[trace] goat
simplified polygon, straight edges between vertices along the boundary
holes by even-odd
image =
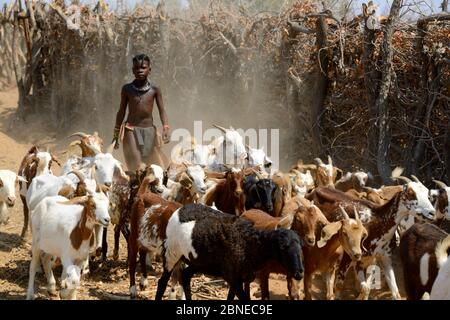
[[[432,201],[436,210],[436,219],[439,224],[444,219],[450,220],[450,188],[446,184],[442,182],[437,180],[433,180],[439,188],[438,190],[430,190],[430,195],[436,195]]]
[[[95,131],[93,135],[89,135],[85,133],[81,132],[71,134],[68,138],[79,136],[81,139],[71,143],[70,146],[79,146],[82,152],[81,157],[93,157],[97,154],[103,152],[103,141],[98,134],[99,133]]]
[[[342,191],[347,191],[351,189],[355,190],[358,192],[362,192],[368,181],[371,176],[371,175],[366,173],[362,171],[359,171],[355,172],[349,172],[340,178],[335,184],[335,188]]]
[[[317,163],[317,168],[315,172],[315,182],[317,187],[329,187],[334,188],[338,172],[342,173],[342,170],[338,168],[333,166],[332,160],[330,156],[328,156],[328,164],[323,163],[323,162],[320,158],[316,158],[313,160]]]
[[[431,300],[450,300],[450,285],[449,281],[450,273],[450,260],[448,257],[448,251],[450,248],[450,238],[448,235],[436,248],[435,254],[440,268],[431,290],[430,297]]]
[[[130,234],[128,242],[129,254],[130,294],[133,299],[137,294],[135,282],[136,258],[139,250],[140,261],[142,276],[140,284],[141,289],[145,288],[147,282],[146,263],[146,255],[147,251],[154,253],[160,253],[161,246],[166,237],[166,227],[170,218],[174,211],[180,208],[181,204],[175,202],[167,201],[159,196],[147,191],[149,185],[152,181],[150,177],[145,177],[142,182],[137,192],[134,202],[132,206],[130,222]],[[172,293],[174,295],[175,283],[178,278],[174,276],[174,282],[172,288]]]
[[[52,256],[60,257],[63,267],[62,285],[64,289],[60,292],[61,298],[67,298],[76,299],[76,290],[80,284],[81,267],[89,256],[90,241],[93,234],[94,224],[108,225],[110,220],[108,212],[109,201],[104,193],[70,199],[60,196],[47,197],[41,201],[33,211],[31,218],[32,242],[32,259],[30,265],[27,299],[34,299],[34,281],[36,269],[39,263],[41,252],[45,252],[43,264],[47,279],[49,293],[54,294],[56,290],[56,285],[51,266],[51,260]]]
[[[400,257],[403,268],[403,272],[406,295],[408,300],[417,300],[421,299],[425,292],[430,293],[440,268],[436,254],[438,246],[448,235],[448,234],[433,224],[425,223],[415,223],[412,227],[405,231],[401,238],[400,245]]]
[[[61,166],[59,160],[52,154],[48,152],[39,151],[37,146],[32,146],[22,160],[18,171],[18,175],[23,177],[27,182],[20,181],[19,186],[20,196],[23,206],[24,221],[21,234],[21,238],[26,237],[29,223],[29,210],[28,206],[26,202],[26,196],[29,187],[34,177],[41,175],[45,173],[51,173],[51,167],[53,162]]]
[[[422,217],[425,219],[433,220],[435,211],[428,199],[428,189],[419,182],[413,182],[408,179],[408,183],[401,188],[403,189],[394,196],[390,201],[383,205],[378,205],[369,201],[356,199],[351,197],[339,190],[327,188],[317,188],[307,195],[308,200],[314,200],[314,202],[322,211],[330,222],[336,221],[341,218],[341,214],[338,212],[340,203],[349,212],[355,205],[363,223],[368,231],[369,235],[365,242],[367,250],[362,260],[356,263],[357,274],[362,287],[360,298],[368,299],[370,288],[368,285],[370,278],[366,279],[364,269],[366,265],[374,264],[378,261],[382,261],[386,277],[387,282],[394,298],[397,299],[400,297],[393,270],[391,257],[392,251],[395,246],[394,238],[397,228],[405,217],[412,216]],[[348,259],[344,258],[340,268],[341,271],[347,270]]]
[[[305,270],[304,285],[305,299],[311,300],[311,296],[312,278],[313,274],[319,271],[326,276],[326,296],[327,300],[331,300],[335,298],[334,292],[335,280],[335,276],[345,251],[354,260],[359,261],[362,256],[361,246],[368,235],[367,231],[360,220],[355,207],[355,219],[350,218],[342,207],[340,207],[344,219],[330,223],[323,227],[320,240],[317,242],[317,246],[304,248]]]
[[[214,202],[218,210],[231,214],[239,216],[245,210],[244,206],[245,202],[244,188],[244,175],[243,171],[232,168],[225,173],[225,179],[221,180],[213,187],[208,191],[202,199],[202,203],[211,206]]]
[[[15,193],[15,189],[16,185],[20,182],[27,182],[22,176],[18,176],[13,172],[9,170],[0,170],[0,224],[7,224],[9,219],[8,212],[8,207],[14,207],[16,199]]]
[[[279,192],[281,191],[277,186],[272,179],[267,179],[261,178],[257,175],[250,175],[245,178],[244,184],[245,198],[245,205],[246,211],[253,208],[262,210],[268,213],[273,215],[274,211],[274,206],[273,197],[275,192]],[[282,211],[277,208],[279,213]],[[282,195],[279,193],[279,198]],[[280,198],[277,200],[282,201]]]

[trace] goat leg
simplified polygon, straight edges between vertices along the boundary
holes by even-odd
[[[21,200],[23,204],[23,207],[24,221],[22,230],[21,235],[22,238],[26,237],[28,229],[29,219],[29,210],[26,202],[26,198],[22,195],[20,195]]]
[[[168,271],[168,270],[164,268],[164,272],[163,273],[158,281],[157,291],[156,293],[155,300],[159,301],[163,299],[162,298],[166,289],[167,285],[168,282],[171,276],[172,271]]]
[[[261,299],[264,300],[270,300],[269,285],[269,277],[270,273],[265,270],[263,270],[259,272],[259,276],[261,292]]]
[[[119,257],[119,246],[120,234],[121,230],[118,224],[114,228],[114,243],[113,260],[116,261],[117,261]]]
[[[107,252],[108,248],[107,239],[107,229],[108,228],[104,227],[102,238],[102,262],[105,262],[107,258]]]
[[[233,285],[234,287],[233,291],[234,290],[239,299],[239,300],[243,300],[245,301],[250,300],[249,294],[248,296],[243,289],[243,283],[242,281],[238,281]]]
[[[140,289],[141,290],[146,290],[144,289],[148,286],[147,275],[147,268],[146,261],[147,251],[144,249],[140,249],[139,252],[139,258],[141,270]]]
[[[181,279],[183,267],[182,268],[182,263],[180,260],[175,266],[172,273],[171,282],[171,289],[169,293],[168,299],[171,300],[176,300],[177,296],[177,290],[176,290],[178,286],[181,288],[180,293],[182,299],[185,300],[185,296],[184,291],[181,285]]]
[[[288,287],[289,297],[291,300],[299,300],[300,298],[300,292],[301,280],[299,281],[294,279],[291,275],[287,275],[287,283]]]
[[[51,255],[44,253],[41,259],[43,266],[44,271],[47,279],[47,289],[48,293],[52,296],[56,296],[56,280],[55,280],[52,268],[52,255]]]
[[[396,280],[394,272],[392,265],[392,261],[390,257],[388,256],[383,256],[382,258],[382,262],[386,279],[386,281],[391,291],[392,295],[392,299],[396,300],[400,300],[401,298],[398,287],[396,283]]]
[[[138,248],[137,247],[137,243],[130,243],[128,247],[128,263],[129,267],[130,285],[130,296],[132,299],[136,298],[137,293],[136,289],[135,278],[136,266],[137,262],[136,261]]]
[[[34,286],[36,270],[37,267],[40,262],[40,250],[36,249],[33,249],[32,255],[32,259],[30,264],[29,275],[29,280],[26,299],[29,300],[34,299]]]
[[[182,270],[181,275],[181,280],[183,289],[185,294],[186,300],[192,300],[191,289],[190,282],[191,284],[191,279],[195,273],[195,270],[190,266],[189,266]]]

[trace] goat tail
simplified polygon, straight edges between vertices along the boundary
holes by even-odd
[[[450,235],[449,235],[439,243],[438,244],[436,247],[435,252],[436,257],[439,268],[446,262],[448,258],[448,254],[447,251],[450,247]]]
[[[395,179],[401,176],[404,170],[405,169],[401,167],[398,167],[394,168],[391,174],[391,178],[394,179]]]

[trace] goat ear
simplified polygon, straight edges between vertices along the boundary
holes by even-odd
[[[116,173],[116,169],[118,172],[120,177],[121,177],[129,181],[129,177],[124,170],[122,165],[117,159],[115,162],[115,169],[114,176]]]
[[[102,192],[106,194],[110,189],[108,186],[101,184],[97,184],[96,191],[97,192]]]
[[[328,240],[330,240],[340,229],[342,225],[342,222],[338,221],[339,222],[334,222],[327,225],[322,229],[321,236],[320,240],[317,243],[318,248],[321,248],[325,246]]]
[[[18,175],[16,179],[17,182],[22,182],[27,183],[28,181],[22,176]]]
[[[68,186],[65,186],[59,190],[58,195],[61,196],[68,198],[72,198],[75,192],[75,191],[70,185],[66,185]]]
[[[288,214],[279,221],[276,228],[278,229],[279,228],[291,229],[294,218],[294,215],[292,214]]]
[[[367,10],[367,6],[364,2],[362,5],[363,16],[366,18],[368,15]]]

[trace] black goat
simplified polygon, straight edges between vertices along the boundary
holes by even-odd
[[[272,179],[259,179],[254,175],[250,175],[245,178],[244,185],[244,190],[246,198],[245,205],[247,211],[254,208],[262,210],[272,215],[274,209],[273,200],[273,196],[274,192],[277,188],[277,186]]]

